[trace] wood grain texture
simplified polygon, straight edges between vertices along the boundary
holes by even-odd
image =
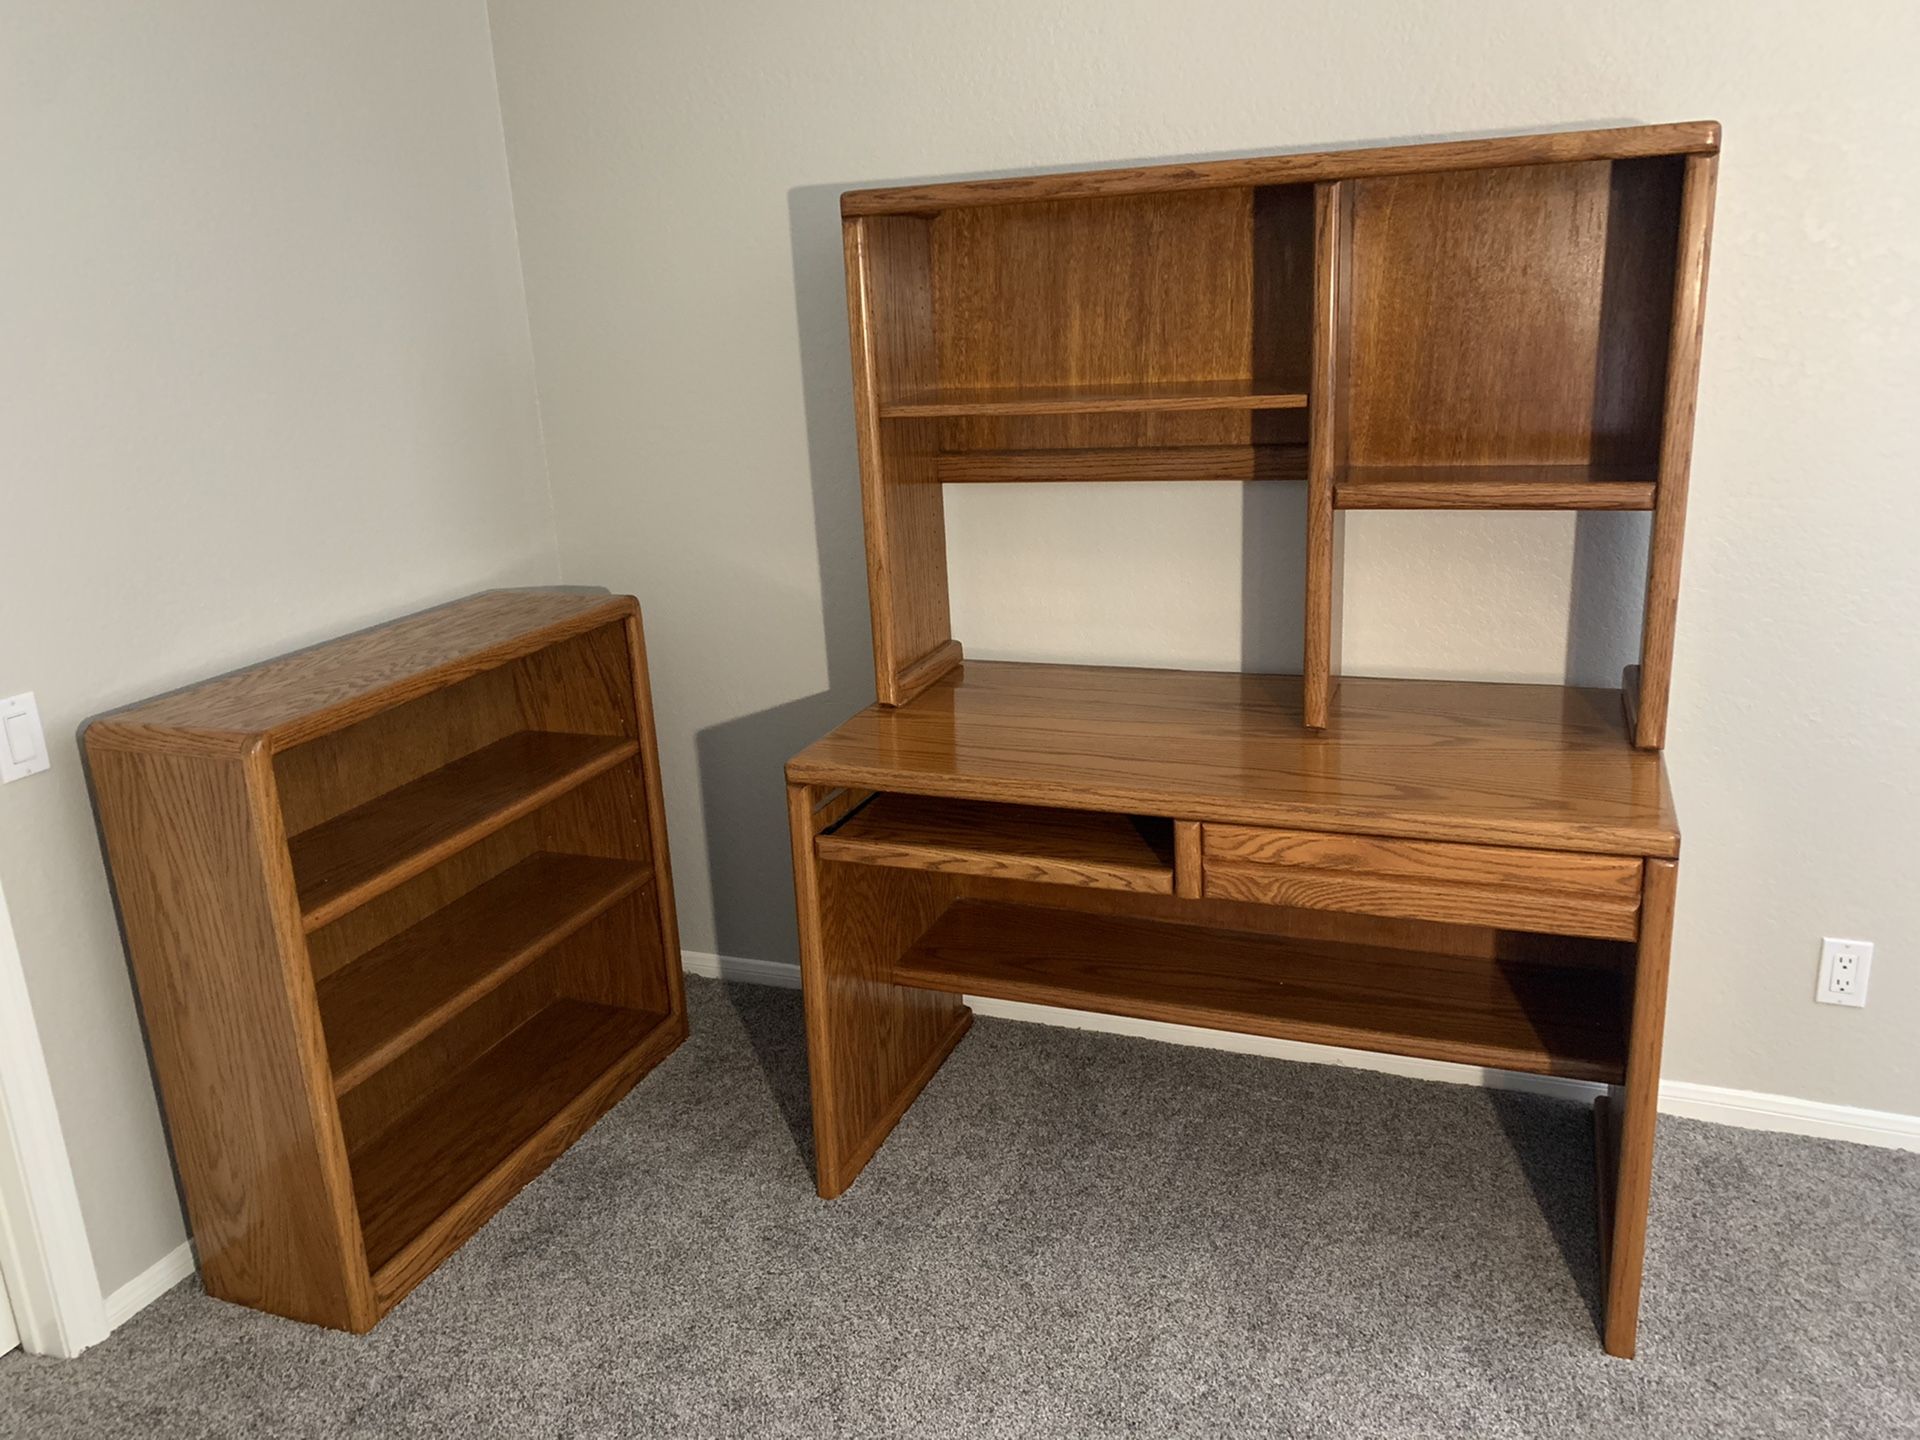
[[[1358,913],[1317,910],[1255,902],[1092,890],[969,875],[958,879],[958,897],[1031,907],[1075,910],[1304,941],[1331,942],[1525,964],[1625,971],[1633,964],[1632,943]]]
[[[1617,691],[1538,686],[1345,678],[1324,732],[1304,730],[1299,677],[969,661],[903,708],[870,707],[799,754],[787,766],[790,782],[1314,830],[1625,855],[1677,855],[1678,831],[1660,757],[1628,744]]]
[[[1301,407],[1300,365],[1290,374],[1256,371],[1256,207],[1250,190],[1209,194],[957,211],[932,223],[938,381],[933,396],[906,392],[899,398],[944,416],[941,448],[948,451],[1249,444],[1257,438],[1251,411],[1258,406]]]
[[[1678,865],[1670,861],[1649,861],[1645,868],[1641,932],[1632,975],[1625,1072],[1612,1119],[1617,1130],[1617,1161],[1607,1256],[1604,1343],[1607,1353],[1627,1359],[1635,1354],[1657,1120],[1659,1083]]]
[[[942,484],[1075,481],[1215,481],[1300,480],[1307,477],[1307,457],[1303,446],[1277,443],[1217,446],[1196,445],[942,452],[937,458],[937,473]]]
[[[1333,503],[1338,510],[1593,510],[1622,511],[1653,509],[1656,485],[1639,470],[1558,464],[1538,466],[1386,466],[1349,468],[1334,476]]]
[[[929,232],[926,222],[910,218],[880,217],[845,223],[844,232],[856,426],[867,553],[877,693],[882,703],[901,704],[911,695],[901,672],[945,651],[952,641],[947,582],[944,505],[933,457],[938,447],[938,423],[930,420],[882,422],[882,407],[898,395],[926,390],[936,383]]]
[[[652,878],[644,868],[632,862],[539,852],[428,917],[318,985],[318,997],[337,1091],[349,1090],[426,1035]]]
[[[369,1328],[376,1317],[318,1016],[313,999],[267,756],[257,745],[236,762],[202,755],[120,750],[89,729],[86,749],[114,883],[204,1285],[210,1295],[284,1316],[353,1331]]]
[[[362,1332],[618,1093],[603,1076],[564,1096],[565,1065],[538,1067],[553,1116],[500,1158],[435,1217],[419,1192],[405,1207],[419,1234],[371,1266],[350,1159],[403,1134],[429,1152],[420,1184],[442,1184],[473,1146],[436,1128],[447,1089],[531,1018],[565,1000],[653,1016],[646,1038],[609,1072],[626,1085],[686,1033],[638,609],[632,598],[557,592],[484,595],[118,712],[86,732],[97,803],[208,1292],[291,1317]],[[336,1096],[330,1043],[351,1086]],[[564,851],[564,873],[530,856]]]
[[[944,388],[931,392],[906,395],[882,404],[882,418],[1103,414],[1144,414],[1160,412],[1239,411],[1306,408],[1307,396],[1272,380],[1231,379],[1204,381],[1159,380],[1140,383],[1115,382],[1095,385],[985,386],[962,390]]]
[[[1611,1082],[1621,1077],[1623,1050],[1616,977],[1609,972],[1511,964],[1331,942],[1277,941],[1272,937],[1115,916],[962,899],[895,964],[892,978],[905,985],[1545,1074]]]
[[[1211,824],[1204,827],[1205,895],[1220,898],[1613,939],[1632,939],[1636,936],[1642,865],[1638,858],[1254,828]]]
[[[1313,730],[1325,729],[1330,711],[1337,626],[1339,522],[1335,512],[1335,476],[1345,467],[1348,453],[1352,308],[1352,189],[1345,184],[1329,183],[1315,186],[1311,398],[1309,443],[1303,654],[1303,724]]]
[[[1657,452],[1671,295],[1671,231],[1674,197],[1671,172],[1592,163],[1399,176],[1359,182],[1353,192],[1351,417],[1348,460],[1353,466],[1606,464],[1651,466]]]
[[[841,198],[842,215],[925,214],[962,207],[1022,204],[1097,196],[1114,197],[1240,187],[1311,183],[1328,180],[1431,171],[1466,170],[1677,154],[1712,154],[1720,148],[1718,121],[1687,122],[1265,156],[1207,162],[1169,164],[848,191]]]
[[[1664,415],[1659,454],[1659,490],[1651,532],[1634,743],[1658,750],[1665,742],[1686,502],[1689,484],[1712,221],[1717,183],[1717,157],[1689,157],[1685,164],[1679,223],[1679,257],[1674,276]]]
[[[686,1011],[682,955],[668,837],[664,793],[643,618],[637,603],[624,622],[635,716],[635,733],[639,744],[640,780],[644,804],[644,822],[648,830],[648,857],[653,879],[651,898],[660,946],[657,962],[668,1015],[677,1021],[684,1036]],[[570,847],[578,847],[578,835],[569,838]]]
[[[123,748],[203,749],[229,753],[261,737],[273,752],[331,732],[511,661],[550,643],[622,620],[637,609],[633,597],[555,588],[489,591],[336,639],[104,715],[92,722],[101,743]]]
[[[1094,888],[1168,894],[1173,892],[1172,833],[1167,822],[1140,821],[1128,816],[883,794],[834,831],[819,836],[815,849],[822,860],[897,867],[947,874],[988,875]]]
[[[305,929],[316,929],[634,756],[638,747],[631,739],[529,732],[513,735],[288,840]]]
[[[1201,899],[1204,894],[1204,828],[1200,822],[1181,820],[1173,823],[1175,857],[1174,862],[1174,892],[1184,899]]]
[[[932,873],[825,862],[815,854],[816,793],[809,785],[789,785],[788,796],[809,1061],[817,1184],[822,1198],[833,1198],[848,1186],[970,1024],[971,1012],[953,997],[908,991],[892,984],[891,965],[952,900],[954,880]]]
[[[422,1102],[419,1109],[352,1156],[352,1169],[380,1304],[390,1307],[606,1111],[674,1041],[676,1022],[661,1016],[562,999],[547,1008]]]

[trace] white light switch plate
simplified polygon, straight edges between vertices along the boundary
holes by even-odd
[[[47,770],[50,763],[44,734],[34,694],[27,692],[0,700],[0,783],[7,783]]]

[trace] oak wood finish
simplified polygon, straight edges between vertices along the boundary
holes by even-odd
[[[1193,163],[1172,164],[849,191],[841,197],[842,215],[925,214],[952,209],[1091,197],[1115,197],[1256,186],[1300,184],[1351,177],[1548,164],[1680,154],[1714,155],[1721,145],[1718,122],[1696,121],[1569,132],[1494,137],[1416,145],[1360,148]]]
[[[577,1138],[685,1035],[684,1020],[562,999],[504,1039],[477,1064],[425,1099],[419,1110],[352,1158],[377,1299],[389,1309]]]
[[[1315,833],[1211,824],[1204,827],[1205,896],[1612,939],[1633,939],[1637,933],[1642,861],[1635,858]]]
[[[938,445],[937,423],[928,420],[882,423],[883,406],[899,395],[926,390],[935,383],[930,238],[926,223],[906,216],[845,221],[844,234],[857,433],[877,690],[883,703],[902,704],[959,659],[952,637],[947,586],[944,505],[933,457]]]
[[[1180,820],[1174,822],[1174,892],[1183,899],[1196,900],[1204,897],[1204,827],[1198,821]]]
[[[636,755],[638,745],[629,740],[523,731],[310,830],[290,836],[289,844],[305,929],[316,929]]]
[[[1678,829],[1660,759],[1628,744],[1617,692],[1560,687],[1419,680],[1344,679],[1325,731],[1303,729],[1299,677],[969,661],[903,708],[870,707],[794,757],[786,771],[793,782],[1129,814],[1628,856],[1672,856],[1678,853]]]
[[[90,775],[203,1284],[210,1294],[296,1319],[352,1330],[368,1329],[376,1314],[319,1016],[314,1006],[269,759],[258,746],[227,756],[120,750],[99,744],[91,727],[86,736]]]
[[[1658,900],[1654,867],[1669,867],[1679,841],[1659,756],[1632,747],[1616,692],[1427,681],[1344,680],[1322,733],[1300,726],[1301,682],[1287,677],[970,662],[904,707],[873,706],[788,764],[821,1195],[843,1191],[958,1039],[966,1023],[916,1013],[913,998],[975,994],[1602,1081],[1657,1086],[1654,996],[1664,996],[1666,921],[1640,908]],[[1058,867],[1061,845],[1084,863],[1090,836],[1142,818],[1171,822],[1171,893],[1097,887]],[[1610,1278],[1637,1272],[1640,1251],[1609,1241]],[[1610,1215],[1625,1216],[1635,1203],[1630,1181],[1610,1182]],[[1624,1313],[1638,1298],[1619,1288],[1610,1304]]]
[[[335,1328],[365,1331],[686,1033],[638,609],[633,599],[561,590],[482,594],[100,717],[84,733],[89,769],[206,1289],[215,1296]]]
[[[1610,1104],[1607,1118],[1614,1134],[1614,1182],[1606,1248],[1604,1345],[1609,1354],[1628,1359],[1635,1354],[1657,1117],[1659,1080],[1678,866],[1674,861],[1653,861],[1646,863],[1642,904],[1642,926],[1632,978],[1625,1075]]]
[[[1687,490],[1689,483],[1712,220],[1717,182],[1717,156],[1689,156],[1685,164],[1679,223],[1679,259],[1675,274],[1664,416],[1659,449],[1659,487],[1651,532],[1634,743],[1655,750],[1664,746]]]
[[[1334,476],[1332,505],[1339,510],[1373,509],[1516,510],[1594,510],[1627,511],[1653,509],[1656,490],[1653,480],[1630,478],[1643,472],[1573,464],[1496,466],[1384,466],[1349,468]]]
[[[498,986],[615,903],[652,879],[646,870],[631,862],[540,852],[461,897],[317,985],[318,1000],[329,1044],[336,1091],[347,1091],[418,1041],[422,1036]]]
[[[822,1198],[835,1197],[849,1185],[971,1023],[971,1011],[951,997],[907,991],[891,984],[891,960],[923,931],[953,898],[953,879],[936,873],[830,863],[817,858],[815,840],[823,796],[807,785],[789,785],[788,799],[809,1059],[817,1185]]]
[[[843,206],[878,698],[900,706],[960,660],[946,593],[944,483],[1306,479],[1303,725],[1324,729],[1336,684],[1344,513],[1354,509],[1653,510],[1643,667],[1662,702],[1643,714],[1638,743],[1658,748],[1670,649],[1717,125],[1704,122],[849,193]]]
[[[1657,749],[1663,741],[1719,126],[1700,122],[851,192],[842,198],[879,702],[791,760],[787,771],[821,1195],[845,1189],[966,1028],[958,994],[973,993],[1606,1081],[1616,1089],[1595,1122],[1610,1351],[1632,1353],[1679,831]],[[1282,677],[966,662],[950,629],[939,486],[951,483],[1301,480],[1307,482],[1303,675]],[[1618,691],[1340,677],[1339,603],[1347,510],[1651,510],[1643,652]],[[522,1019],[547,1000],[532,987],[513,1001]]]
[[[953,874],[976,874],[1145,893],[1171,894],[1174,888],[1171,827],[1164,822],[1141,822],[1125,816],[892,795],[878,797],[836,830],[820,836],[815,847],[820,858]]]
[[[937,458],[936,469],[942,484],[1068,481],[1208,481],[1301,480],[1307,475],[1307,457],[1304,448],[1290,443],[1240,445],[1196,445],[942,452]]]
[[[1338,554],[1341,537],[1335,502],[1335,477],[1346,465],[1349,443],[1352,260],[1352,185],[1334,182],[1315,186],[1315,254],[1312,319],[1312,411],[1310,415],[1303,655],[1303,724],[1315,731],[1326,728],[1332,696],[1338,593]]]
[[[1104,414],[1141,414],[1192,411],[1244,411],[1306,408],[1307,395],[1287,389],[1280,382],[1239,379],[1214,381],[1170,381],[1084,385],[983,387],[970,390],[942,390],[924,394],[910,394],[882,404],[882,418]]]
[[[1626,1045],[1620,1028],[1617,978],[1609,972],[1523,965],[1334,942],[1280,941],[1271,937],[1132,918],[962,899],[895,963],[893,978],[899,984],[1370,1050],[1591,1080],[1618,1081]]]

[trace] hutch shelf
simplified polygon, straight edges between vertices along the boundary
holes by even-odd
[[[1719,126],[1691,123],[849,192],[841,199],[878,701],[787,765],[820,1194],[848,1187],[970,1023],[964,995],[986,995],[1594,1082],[1607,1350],[1631,1357],[1636,1337],[1679,835],[1662,761]],[[1082,480],[1281,481],[1308,486],[1304,674],[1295,677],[964,661],[947,603],[944,485]],[[1649,561],[1639,660],[1613,690],[1335,675],[1340,514],[1353,509],[1647,510]]]
[[[559,590],[492,591],[136,705],[93,721],[84,735],[89,768],[205,1288],[216,1297],[347,1331],[366,1331],[687,1035],[678,943],[639,610],[632,598]]]

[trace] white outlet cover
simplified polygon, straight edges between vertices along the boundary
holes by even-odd
[[[1860,1008],[1866,1006],[1869,975],[1874,947],[1870,941],[1825,937],[1823,942],[1816,1000],[1821,1003]]]

